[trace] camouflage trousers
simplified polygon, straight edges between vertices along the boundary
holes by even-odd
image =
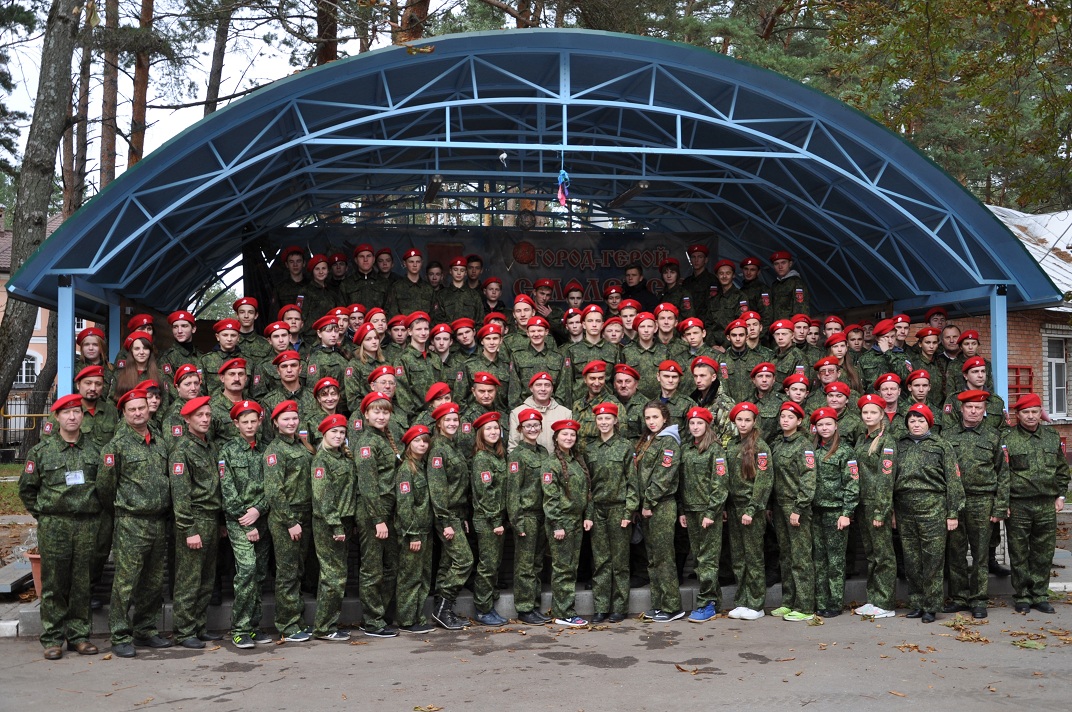
[[[477,545],[476,561],[474,583],[474,605],[477,613],[486,613],[492,609],[498,596],[497,580],[498,572],[502,559],[505,533],[501,535],[496,535],[492,528],[474,523]]]
[[[762,511],[757,515],[749,525],[742,525],[741,520],[742,512],[731,505],[728,510],[730,545],[733,570],[738,586],[734,602],[738,607],[742,606],[755,610],[760,610],[764,607],[766,591],[764,551],[764,537],[766,525]]]
[[[441,551],[436,581],[436,596],[454,602],[472,571],[474,560],[473,554],[465,531],[459,523],[451,540],[447,540],[443,535],[442,530],[437,527],[437,534],[441,543]],[[460,522],[464,518],[459,514],[456,518]]]
[[[236,635],[242,633],[252,635],[260,629],[262,611],[262,586],[267,575],[269,552],[271,545],[266,517],[260,517],[255,526],[260,538],[255,542],[249,541],[245,528],[232,519],[226,522],[228,537],[235,559],[234,598],[231,621],[231,634]]]
[[[541,591],[540,576],[542,571],[545,548],[543,518],[534,514],[519,517],[514,524],[514,596],[515,608],[519,614],[539,610],[541,606]]]
[[[39,639],[44,647],[60,646],[66,641],[77,643],[87,640],[91,632],[91,611],[90,607],[91,569],[97,547],[98,514],[75,516],[42,514],[38,520],[38,546],[41,557],[42,591],[40,609],[43,631]]]
[[[583,528],[581,518],[557,523],[564,529],[565,535],[560,541],[554,538],[555,525],[548,521],[545,525],[547,540],[551,558],[552,616],[556,618],[567,618],[575,616],[576,583]]]
[[[778,542],[782,592],[782,606],[787,607],[794,611],[805,613],[813,613],[815,609],[815,583],[816,571],[813,561],[813,535],[812,512],[809,508],[799,513],[799,527],[790,526],[789,518],[796,508],[795,504],[775,504],[773,511],[773,522]]]
[[[896,497],[895,503],[897,522],[903,548],[905,575],[909,588],[909,608],[935,612],[942,608],[944,579],[943,574],[947,528],[943,512],[945,504],[944,497],[926,494],[913,493]]]
[[[1015,602],[1033,604],[1048,600],[1048,586],[1056,541],[1056,513],[1053,497],[1044,496],[1028,498],[1015,498],[1010,501],[1010,516],[1006,523]]]
[[[688,538],[691,551],[695,559],[695,571],[699,584],[696,596],[696,608],[710,602],[714,603],[717,610],[721,604],[721,589],[718,582],[718,574],[722,545],[722,523],[721,512],[716,513],[714,522],[705,529],[702,525],[703,514],[695,512],[686,512],[686,517]]]
[[[895,606],[896,568],[896,559],[894,551],[893,536],[894,531],[889,521],[884,522],[882,527],[874,527],[873,520],[864,517],[865,506],[857,509],[857,520],[867,564],[867,601],[873,605],[886,610],[893,610]]]
[[[648,573],[652,608],[669,612],[680,611],[682,606],[678,578],[675,561],[674,532],[677,520],[676,511],[676,502],[671,499],[654,505],[651,517],[641,519],[648,560]]]
[[[114,519],[114,539],[113,544],[115,569],[109,612],[109,624],[112,645],[131,643],[133,637],[148,638],[158,633],[158,623],[162,614],[165,553],[167,548],[165,517],[154,518],[119,515]]]
[[[302,530],[301,537],[298,541],[292,540],[288,531],[288,523],[270,512],[268,516],[268,526],[276,563],[275,586],[275,627],[282,636],[293,634],[304,628],[304,618],[305,606],[301,591],[301,586],[305,572],[305,565],[313,540],[311,512],[307,510],[295,513],[299,516]]]
[[[363,516],[358,523],[358,535],[361,553],[359,577],[359,591],[365,628],[369,630],[377,630],[386,626],[386,614],[396,587],[399,547],[398,539],[393,529],[389,527],[387,539],[378,539],[375,535],[375,523]]]
[[[178,642],[205,632],[208,606],[214,584],[219,542],[219,523],[215,517],[197,517],[193,525],[201,539],[201,549],[191,549],[186,542],[188,534],[176,528],[175,535],[176,564],[173,603],[173,614],[175,633]]]
[[[840,610],[844,602],[845,558],[848,535],[848,529],[837,530],[837,522],[841,514],[840,510],[825,508],[814,508],[812,532],[815,591],[815,605],[820,610]]]
[[[114,514],[104,510],[99,515],[95,547],[92,557],[91,580],[94,585],[99,584],[102,579],[104,570],[112,550],[114,531]]]
[[[348,571],[347,560],[350,541],[353,533],[353,518],[343,518],[343,529],[347,538],[342,541],[334,541],[332,527],[314,515],[313,520],[313,537],[320,569],[320,575],[316,598],[317,602],[313,628],[313,636],[323,636],[335,632],[338,628]]]
[[[410,550],[408,542],[401,542],[398,548],[398,562],[395,595],[398,626],[406,626],[428,622],[424,610],[431,586],[432,543],[430,537],[425,536],[421,538],[421,551],[415,552]]]
[[[974,607],[987,607],[989,578],[988,561],[992,528],[990,519],[992,515],[994,495],[990,494],[981,495],[967,494],[965,507],[960,512],[957,529],[948,533],[947,547],[948,585],[950,601],[954,604]],[[967,559],[970,550],[973,564],[968,565]]]
[[[593,526],[590,531],[593,562],[592,590],[595,612],[628,614],[630,586],[629,553],[632,526],[621,528],[621,520],[630,518],[625,505],[621,504],[597,504],[593,506]]]

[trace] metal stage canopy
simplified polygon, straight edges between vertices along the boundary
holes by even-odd
[[[438,194],[468,200],[471,214],[490,213],[499,226],[509,198],[554,199],[560,169],[570,173],[571,227],[614,234],[607,225],[628,225],[630,230],[718,236],[720,257],[735,259],[789,249],[812,292],[813,305],[824,312],[887,302],[904,311],[944,302],[966,309],[1019,309],[1060,303],[1059,292],[1017,239],[970,193],[904,141],[856,110],[792,80],[703,49],[643,37],[577,30],[512,30],[433,38],[408,48],[390,47],[296,74],[257,91],[196,123],[127,171],[60,227],[18,271],[7,286],[13,297],[93,318],[109,313],[116,327],[119,295],[165,312],[186,305],[201,286],[221,275],[250,244],[271,244],[286,227],[351,224],[356,232],[409,222],[442,207],[424,201],[430,181],[443,179]],[[609,205],[628,190],[629,200]]]

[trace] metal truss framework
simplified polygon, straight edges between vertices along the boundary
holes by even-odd
[[[781,248],[792,250],[820,308],[830,310],[891,301],[908,308],[931,302],[985,304],[999,285],[1006,285],[1010,309],[1055,302],[1057,290],[1017,240],[971,195],[900,139],[850,108],[785,78],[703,50],[645,38],[580,31],[532,30],[435,38],[433,53],[412,55],[395,46],[283,79],[199,122],[120,177],[56,232],[10,282],[14,296],[54,307],[57,277],[72,277],[76,311],[93,317],[122,296],[165,311],[186,303],[200,286],[220,275],[245,245],[285,226],[335,223],[341,214],[360,231],[444,211],[422,200],[431,176],[443,177],[439,196],[466,199],[462,213],[502,213],[509,198],[554,199],[560,169],[570,175],[570,225],[605,230],[614,218],[634,229],[719,235],[721,256],[736,259]],[[615,211],[607,204],[643,179],[650,187]]]

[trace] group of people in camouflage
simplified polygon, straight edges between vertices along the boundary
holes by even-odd
[[[720,579],[738,583],[730,618],[753,621],[769,613],[793,622],[841,614],[850,534],[860,539],[867,563],[867,601],[854,614],[891,617],[899,562],[910,588],[908,617],[931,622],[940,611],[986,616],[988,571],[1000,521],[1006,522],[1016,610],[1054,612],[1047,600],[1048,570],[1070,474],[1059,437],[1045,422],[1039,397],[1022,395],[1009,415],[993,391],[978,332],[957,329],[940,306],[929,311],[910,345],[911,319],[907,315],[848,324],[839,316],[810,317],[808,289],[785,251],[771,255],[772,282],[760,279],[761,260],[720,261],[709,272],[707,246],[689,246],[690,278],[672,257],[659,266],[664,287],[654,295],[637,264],[627,267],[624,283],[605,286],[602,302],[584,305],[581,284],[564,284],[565,309],[551,302],[557,283],[542,278],[505,313],[500,279],[482,277],[479,256],[457,257],[437,285],[422,278],[423,256],[417,248],[403,252],[404,276],[391,273],[391,252],[359,244],[352,260],[284,248],[275,320],[256,333],[261,304],[248,296],[233,303],[235,315],[212,325],[217,347],[204,354],[195,349],[196,317],[182,309],[167,316],[172,344],[157,354],[152,315],[135,315],[115,364],[107,362],[104,332],[92,326],[79,334],[75,393],[58,399],[20,478],[20,495],[38,521],[43,570],[42,621],[45,658],[98,652],[90,640],[91,587],[111,555],[115,568],[109,612],[112,651],[122,657],[174,644],[157,630],[169,545],[173,545],[174,642],[195,650],[220,637],[205,627],[220,550],[232,550],[235,574],[231,640],[239,649],[274,642],[262,628],[261,591],[274,558],[275,631],[286,642],[349,640],[339,625],[353,539],[357,541],[363,633],[377,638],[428,631],[427,597],[434,623],[452,631],[470,624],[453,610],[462,587],[472,587],[476,624],[498,626],[508,621],[496,608],[501,570],[511,569],[516,619],[527,625],[619,622],[629,614],[630,576],[648,578],[653,622],[711,620],[722,609]],[[590,570],[595,615],[587,621],[574,608],[579,569]],[[679,584],[688,559],[698,581],[695,609],[684,611]],[[766,611],[767,572],[774,564],[781,574],[782,605]],[[307,626],[301,584],[316,569],[316,617]],[[542,611],[540,580],[550,558],[551,618]]]

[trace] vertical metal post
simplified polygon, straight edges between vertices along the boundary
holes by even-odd
[[[69,276],[58,277],[57,299],[57,397],[71,394],[74,376],[75,330],[74,295],[73,279]]]
[[[992,376],[996,394],[1002,397],[1008,405],[1009,396],[1008,381],[1008,335],[1007,328],[1008,322],[1006,296],[1008,288],[1004,285],[997,285],[990,296],[991,358],[993,370]]]
[[[108,362],[113,363],[117,357],[121,342],[123,322],[122,321],[122,307],[117,301],[109,304],[107,333],[108,339]]]

